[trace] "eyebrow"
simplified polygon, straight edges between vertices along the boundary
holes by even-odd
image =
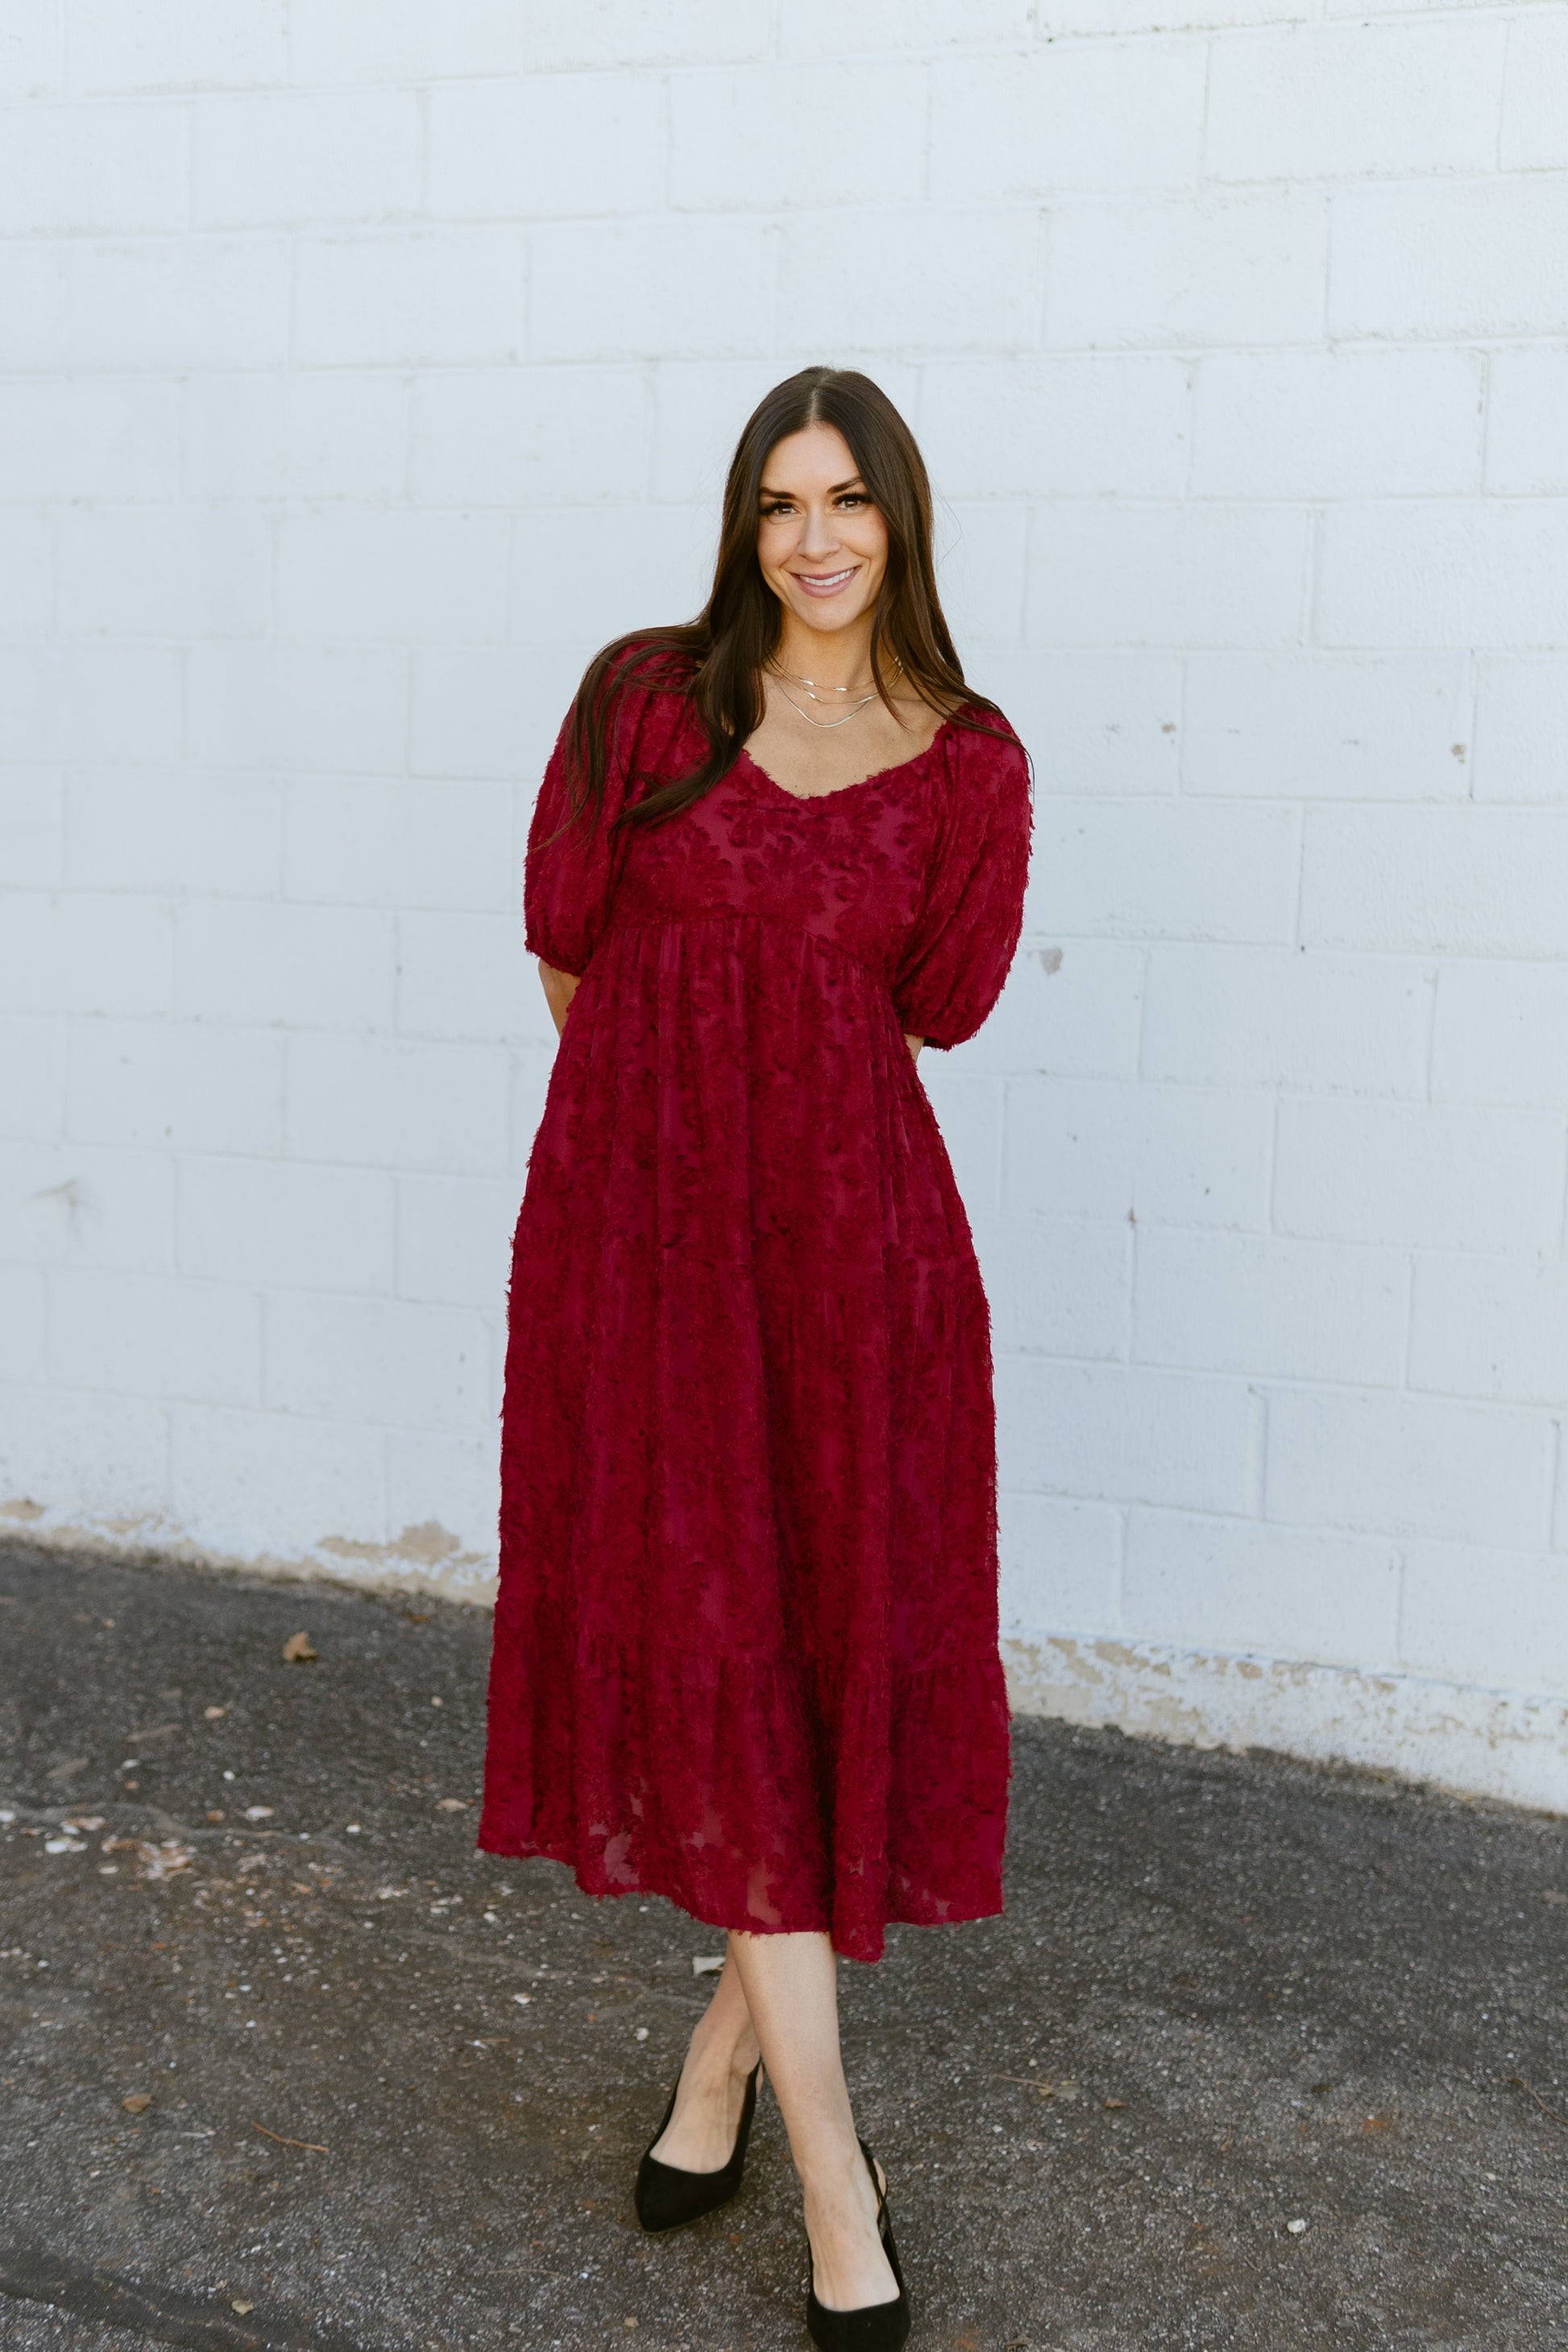
[[[849,489],[865,488],[863,478],[858,475],[831,487],[827,495],[834,496]],[[793,497],[796,494],[789,489],[773,488],[765,485],[760,486],[759,496],[765,498],[781,498]]]

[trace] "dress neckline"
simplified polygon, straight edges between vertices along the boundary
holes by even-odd
[[[919,751],[901,761],[891,764],[849,784],[819,793],[798,793],[783,785],[758,763],[743,744],[737,757],[745,761],[753,773],[773,791],[798,805],[808,805],[819,802],[828,802],[886,782],[927,760],[964,709],[970,708],[966,701],[942,721],[928,743]]]

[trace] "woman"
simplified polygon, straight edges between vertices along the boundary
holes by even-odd
[[[996,1000],[1020,933],[1031,821],[1026,757],[995,706],[969,693],[935,594],[926,471],[903,419],[864,375],[812,367],[772,391],[745,426],[728,479],[713,593],[698,621],[622,638],[591,663],[547,770],[529,838],[526,929],[561,1038],[516,1234],[503,1416],[501,1541],[482,1849],[565,1861],[590,1892],[658,1894],[729,1935],[727,1960],[637,2182],[645,2227],[689,2220],[735,2191],[763,2058],[802,2182],[812,2273],[807,2320],[818,2346],[896,2347],[910,2326],[878,2165],[857,2137],[839,2054],[835,1954],[876,1960],[887,1921],[952,1922],[1000,1911],[1009,1725],[997,1644],[994,1421],[987,1313],[966,1222],[913,1057],[970,1036]]]

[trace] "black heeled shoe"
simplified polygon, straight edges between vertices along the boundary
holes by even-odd
[[[763,2067],[760,2059],[748,2081],[734,2147],[727,2163],[716,2170],[695,2172],[667,2165],[652,2157],[651,2150],[667,2129],[673,2114],[679,2085],[679,2074],[663,2118],[639,2164],[635,2188],[636,2210],[642,2227],[647,2231],[661,2231],[690,2222],[731,2199],[740,2188]]]
[[[865,2140],[858,2141],[870,2172],[878,2201],[878,2225],[881,2242],[899,2289],[896,2299],[844,2311],[821,2305],[815,2295],[815,2264],[808,2236],[808,2261],[811,2277],[806,2307],[806,2323],[813,2343],[823,2352],[899,2352],[911,2332],[911,2315],[891,2228],[886,2193],[878,2180],[875,2160]]]

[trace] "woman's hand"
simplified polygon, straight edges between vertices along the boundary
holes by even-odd
[[[918,1062],[918,1055],[924,1042],[923,1038],[904,1032],[905,1044],[909,1046],[911,1055],[911,1059]]]
[[[539,971],[549,1007],[559,1037],[563,1029],[570,1006],[579,984],[579,978],[555,970],[539,959]]]

